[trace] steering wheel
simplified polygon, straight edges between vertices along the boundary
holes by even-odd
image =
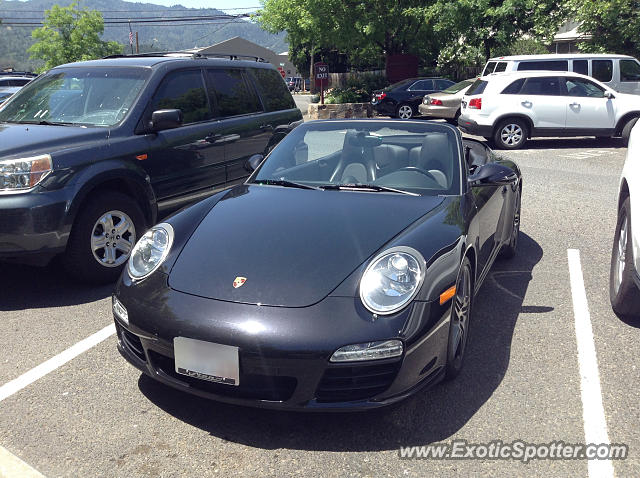
[[[404,171],[412,171],[417,172],[424,175],[428,177],[437,183],[439,183],[438,182],[435,176],[429,172],[420,168],[413,166],[409,166],[398,169],[397,172]]]

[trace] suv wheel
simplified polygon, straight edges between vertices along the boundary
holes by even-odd
[[[413,117],[414,113],[412,106],[406,103],[401,103],[398,107],[396,111],[396,116],[401,119],[410,119]]]
[[[94,283],[106,283],[115,281],[119,276],[137,240],[143,233],[145,223],[142,211],[135,201],[128,196],[114,191],[97,191],[95,197],[90,200],[79,213],[72,230],[64,257],[64,266],[70,274],[83,281]]]
[[[625,145],[628,144],[629,139],[631,131],[633,127],[636,123],[638,120],[637,116],[636,118],[631,119],[627,122],[622,130],[621,135]]]
[[[633,280],[634,271],[630,214],[630,201],[628,197],[623,203],[619,210],[616,230],[613,242],[610,275],[610,299],[613,310],[618,316],[639,319],[640,315],[640,293]]]
[[[528,127],[523,119],[516,118],[502,120],[494,131],[493,140],[496,146],[502,149],[519,149],[523,147],[527,140],[528,134]]]

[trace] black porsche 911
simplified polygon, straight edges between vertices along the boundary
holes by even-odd
[[[498,156],[480,142],[462,138],[459,130],[442,123],[389,120],[331,120],[305,123],[288,134],[265,159],[258,155],[247,160],[247,167],[255,170],[245,183],[220,192],[176,214],[150,229],[137,243],[114,293],[113,306],[120,353],[132,364],[159,382],[200,396],[243,405],[306,410],[343,410],[372,408],[396,402],[424,387],[457,375],[462,367],[474,296],[497,255],[512,256],[516,250],[520,221],[521,176],[517,165]]]

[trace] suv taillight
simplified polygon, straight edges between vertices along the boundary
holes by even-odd
[[[470,100],[468,104],[468,108],[481,109],[482,107],[482,99],[481,97],[479,98],[474,98]]]

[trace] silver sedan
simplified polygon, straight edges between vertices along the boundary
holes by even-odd
[[[431,119],[440,118],[445,119],[452,124],[457,125],[457,120],[460,113],[460,104],[463,96],[467,90],[475,80],[475,78],[459,82],[440,92],[430,94],[424,96],[422,104],[418,105],[420,114]]]

